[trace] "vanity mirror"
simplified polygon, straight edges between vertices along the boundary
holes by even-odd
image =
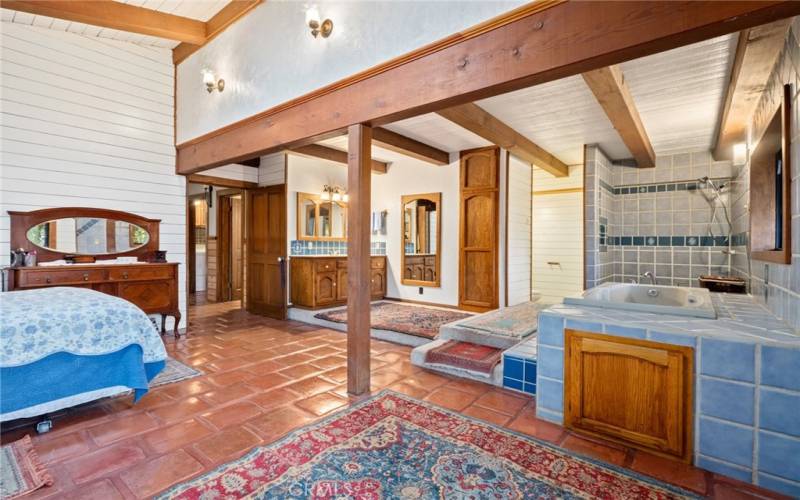
[[[752,258],[756,260],[787,264],[791,264],[791,183],[792,171],[790,159],[791,117],[791,85],[785,85],[783,89],[782,103],[767,124],[764,132],[751,156],[750,163],[750,212],[750,243]]]
[[[340,200],[324,200],[318,195],[307,193],[297,193],[297,239],[307,241],[345,241],[347,226],[347,202]]]
[[[441,192],[428,194],[405,195],[401,198],[403,222],[402,227],[401,269],[403,269],[402,284],[409,285],[439,287],[440,280]]]

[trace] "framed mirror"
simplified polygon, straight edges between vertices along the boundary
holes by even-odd
[[[791,183],[792,171],[790,158],[791,118],[791,84],[783,87],[782,104],[767,123],[765,130],[750,158],[750,245],[752,258],[756,260],[787,264],[791,264]]]
[[[347,203],[343,201],[322,200],[319,195],[307,193],[297,193],[297,239],[307,241],[345,241],[347,226]]]
[[[429,194],[403,195],[401,199],[402,213],[402,243],[401,252],[402,284],[406,285],[440,287],[441,229],[441,193],[431,193]]]

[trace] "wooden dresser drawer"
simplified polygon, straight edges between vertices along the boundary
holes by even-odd
[[[315,261],[315,271],[319,273],[324,272],[330,272],[335,271],[336,267],[336,259],[319,259]]]
[[[371,260],[371,268],[374,269],[384,269],[385,267],[385,258],[383,257],[372,257]]]
[[[435,266],[436,264],[436,257],[425,257],[424,261],[424,265],[429,266]]]
[[[106,278],[103,270],[95,269],[87,269],[83,270],[77,269],[57,270],[47,271],[25,272],[20,273],[20,286],[24,287],[54,285],[69,284],[78,284],[86,282],[91,282],[102,281]]]
[[[169,266],[148,265],[134,268],[113,268],[109,269],[109,279],[117,281],[155,280],[160,279],[168,279],[173,277],[173,269]]]

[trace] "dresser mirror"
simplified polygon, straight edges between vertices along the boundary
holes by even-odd
[[[307,193],[297,193],[297,239],[307,241],[345,241],[347,226],[347,201],[322,200],[319,195]]]
[[[147,230],[133,223],[112,219],[89,217],[65,217],[36,224],[27,231],[27,237],[28,241],[41,248],[57,252],[84,255],[100,255],[131,251],[146,245],[150,238]]]
[[[441,200],[441,193],[403,195],[401,201],[403,222],[402,226],[401,251],[403,272],[401,283],[405,285],[440,287],[440,270]]]

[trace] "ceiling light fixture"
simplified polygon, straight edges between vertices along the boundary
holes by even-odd
[[[333,29],[333,22],[329,19],[325,19],[320,22],[321,17],[316,7],[310,7],[306,12],[306,21],[311,31],[312,36],[316,38],[321,35],[324,38],[329,37]]]
[[[733,149],[732,162],[734,166],[741,166],[747,163],[747,147],[746,143],[737,143],[733,145]]]
[[[213,71],[209,69],[205,69],[202,71],[203,77],[203,81],[206,87],[207,92],[212,93],[215,89],[219,92],[223,91],[225,87],[225,81],[222,79],[217,79]]]

